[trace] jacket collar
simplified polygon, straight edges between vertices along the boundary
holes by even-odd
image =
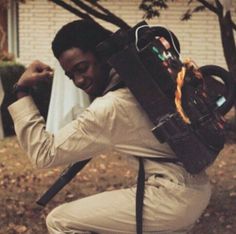
[[[121,80],[118,74],[115,70],[113,67],[110,71],[109,75],[110,79],[110,81],[108,85],[103,93],[104,96],[107,92],[112,91],[113,91],[120,88],[125,87],[125,83]]]

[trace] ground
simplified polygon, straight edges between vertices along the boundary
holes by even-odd
[[[45,218],[47,214],[52,208],[65,201],[69,201],[78,197],[82,197],[106,190],[111,190],[116,188],[125,187],[134,182],[135,172],[129,167],[125,158],[120,155],[113,153],[106,155],[101,155],[93,160],[85,169],[74,178],[72,182],[68,185],[58,194],[54,198],[45,208],[38,206],[35,202],[39,197],[56,179],[59,175],[62,168],[42,170],[33,169],[24,152],[21,150],[15,136],[0,141],[0,234],[14,234],[18,233],[29,234],[42,234],[47,233],[45,223]],[[236,137],[235,130],[230,129],[227,134],[227,144],[213,165],[209,168],[208,173],[210,177],[213,188],[213,194],[209,205],[204,213],[191,232],[191,234],[236,234]]]

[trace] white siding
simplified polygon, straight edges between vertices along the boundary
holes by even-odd
[[[181,0],[176,3],[171,3],[169,9],[161,12],[161,17],[154,20],[149,21],[150,24],[158,24],[166,26],[176,34],[179,39],[181,44],[182,58],[191,57],[198,65],[215,64],[225,66],[225,62],[222,50],[219,28],[217,17],[209,11],[198,13],[194,15],[190,21],[184,22],[180,21],[180,18],[184,11],[188,8],[187,1]],[[34,59],[38,59],[50,64],[53,65],[55,60],[54,59],[51,50],[51,42],[57,30],[64,24],[72,20],[78,19],[77,17],[51,2],[46,0],[36,0],[32,1],[29,1],[25,4],[20,4],[19,11],[19,42],[20,54],[19,61],[27,65]],[[132,26],[142,20],[143,11],[138,10],[139,0],[132,0],[128,1],[124,0],[110,0],[108,1],[104,1],[104,6],[125,20]],[[117,28],[107,23],[103,23],[104,26],[113,30]]]

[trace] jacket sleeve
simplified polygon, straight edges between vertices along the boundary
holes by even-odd
[[[19,142],[21,146],[27,153],[33,165],[39,168],[45,168],[76,162],[96,156],[106,149],[110,147],[109,137],[104,134],[105,129],[105,124],[109,119],[109,113],[103,113],[110,108],[103,110],[102,105],[96,106],[96,102],[92,107],[87,109],[79,118],[73,121],[57,132],[55,135],[51,134],[45,130],[45,122],[43,118],[40,114],[31,97],[24,97],[11,105],[8,109],[13,119],[16,133]],[[102,119],[105,115],[108,119]]]

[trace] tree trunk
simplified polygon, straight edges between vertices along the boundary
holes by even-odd
[[[226,62],[228,69],[233,77],[234,77],[235,85],[235,92],[236,90],[236,47],[235,42],[232,25],[231,24],[231,15],[229,10],[225,15],[225,16],[222,15],[218,16],[220,28],[222,44],[223,46],[223,50]],[[235,99],[234,109],[235,111],[234,124],[236,124],[236,101]]]

